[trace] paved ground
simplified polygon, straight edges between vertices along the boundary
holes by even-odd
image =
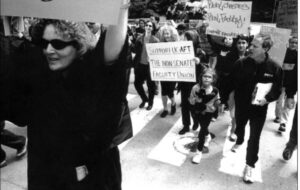
[[[298,181],[297,150],[294,154],[291,160],[287,162],[283,161],[281,155],[288,137],[287,133],[281,136],[276,133],[278,125],[272,122],[274,115],[274,103],[269,106],[269,110],[265,126],[261,136],[260,149],[260,159],[257,164],[256,171],[257,182],[250,185],[243,183],[241,175],[245,157],[245,148],[238,154],[231,153],[229,149],[232,145],[227,139],[229,118],[227,113],[220,116],[217,121],[211,124],[210,129],[217,136],[212,141],[210,145],[210,152],[204,155],[200,165],[195,165],[191,163],[191,159],[192,153],[176,148],[176,145],[183,139],[193,138],[196,133],[190,133],[185,136],[180,136],[176,134],[181,127],[181,116],[179,104],[177,107],[178,111],[174,116],[168,116],[163,119],[158,116],[162,107],[160,98],[155,99],[154,108],[150,111],[137,108],[140,101],[131,83],[128,96],[134,128],[134,137],[120,146],[122,167],[123,171],[123,190],[143,189],[170,190],[193,190],[197,189],[210,190],[237,190],[241,189],[258,190],[271,190],[275,189],[286,190],[296,190]],[[27,161],[26,157],[21,160],[15,160],[15,150],[4,147],[7,152],[7,156],[8,166],[1,169],[1,190],[25,190],[27,185],[26,178]],[[7,122],[7,128],[15,133],[26,135],[26,128],[19,128]],[[176,95],[177,102],[179,102],[179,95]]]

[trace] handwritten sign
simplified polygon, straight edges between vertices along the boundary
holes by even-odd
[[[264,34],[268,34],[271,35],[273,42],[274,40],[274,44],[272,47],[269,52],[270,56],[280,64],[282,65],[284,60],[285,55],[288,42],[291,33],[291,29],[286,29],[273,27],[265,26],[261,26],[261,28],[260,33]]]
[[[196,82],[195,63],[193,59],[195,57],[193,45],[191,41],[181,41],[179,42],[172,42],[156,43],[152,43],[146,44],[147,53],[149,57],[150,70],[151,74],[151,79],[155,81],[177,81]]]
[[[298,34],[298,16],[297,9],[298,5],[297,4],[297,0],[283,0],[279,2],[277,14],[277,27],[284,28],[292,29],[292,34],[293,36],[297,36]]]
[[[89,22],[95,22],[99,23],[116,25],[118,21],[119,12],[121,5],[121,0],[109,0],[111,1],[103,0],[71,0],[46,0],[1,0],[1,8],[0,14],[6,16],[21,16],[43,18],[59,19],[76,21]]]
[[[240,34],[248,34],[248,30],[250,25],[251,12],[252,6],[252,2],[225,1],[213,0],[208,0],[207,10],[207,14],[206,18],[210,26],[207,29],[207,34],[225,37],[226,36],[235,37]]]

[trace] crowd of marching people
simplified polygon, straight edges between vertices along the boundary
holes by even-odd
[[[192,130],[196,131],[200,127],[197,150],[191,162],[197,164],[201,162],[202,154],[207,152],[210,141],[216,135],[209,132],[209,125],[225,110],[229,110],[231,119],[231,128],[229,139],[235,143],[231,150],[236,153],[244,142],[246,125],[249,120],[250,134],[247,146],[246,163],[243,180],[247,183],[253,183],[253,170],[258,159],[260,137],[266,118],[269,103],[276,101],[276,112],[274,122],[279,123],[278,132],[285,132],[290,110],[296,108],[289,140],[283,152],[283,158],[289,161],[297,144],[297,109],[295,95],[297,91],[297,37],[290,38],[283,66],[272,59],[268,53],[273,45],[273,39],[268,35],[260,34],[256,36],[240,35],[235,38],[230,37],[218,38],[205,34],[207,22],[196,28],[190,28],[185,22],[174,26],[166,24],[160,27],[158,17],[152,17],[146,20],[140,19],[137,26],[127,26],[127,3],[122,8],[119,25],[106,27],[93,23],[83,23],[46,19],[22,19],[30,23],[25,35],[21,35],[23,31],[12,37],[7,37],[1,32],[1,74],[1,123],[1,144],[16,148],[19,159],[26,154],[28,145],[28,189],[91,189],[97,187],[101,189],[121,189],[121,169],[117,145],[132,136],[131,122],[126,96],[128,89],[130,70],[134,69],[134,86],[141,100],[139,108],[146,108],[146,112],[153,108],[154,97],[160,93],[163,107],[160,114],[161,118],[174,115],[180,104],[182,119],[182,127],[178,135],[183,135]],[[155,81],[151,80],[149,60],[145,44],[167,42],[192,41],[195,57],[196,82],[179,82]],[[8,120],[20,126],[28,126],[28,139],[11,133],[4,129],[4,120]],[[272,85],[266,95],[254,103],[255,91],[259,83]],[[1,167],[5,166],[5,153],[1,148]],[[180,92],[181,96],[180,102],[175,102],[174,91]],[[16,45],[16,50],[7,52],[12,46]],[[146,81],[147,89],[143,89]],[[168,101],[172,102],[168,108]]]

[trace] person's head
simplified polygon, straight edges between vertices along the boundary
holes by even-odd
[[[266,54],[270,49],[273,45],[273,40],[272,40],[270,35],[266,34],[258,34],[252,41],[250,46],[249,49],[249,57],[250,57],[259,63],[263,61],[265,58]]]
[[[213,85],[213,83],[215,83],[217,79],[217,76],[215,70],[211,68],[208,68],[204,69],[201,75],[201,85],[205,87],[207,87],[211,85]]]
[[[186,28],[186,24],[182,23],[180,24],[176,27],[176,28],[178,32],[179,35],[185,34],[183,33],[185,32],[187,27]]]
[[[187,30],[184,34],[184,40],[188,41],[192,41],[193,43],[194,51],[196,51],[197,47],[198,47],[200,42],[199,39],[199,35],[197,31],[193,30]]]
[[[156,31],[156,27],[154,23],[150,21],[147,21],[145,25],[145,31],[147,35],[154,35],[155,31]]]
[[[160,19],[158,16],[151,16],[150,19],[151,22],[156,24],[157,25],[159,23]]]
[[[177,41],[179,40],[179,36],[177,31],[176,31],[175,27],[174,27],[170,25],[165,25],[159,29],[161,30],[159,31],[161,35],[160,36],[160,41],[163,42],[168,42]]]
[[[62,20],[43,19],[34,26],[32,33],[32,37],[39,47],[41,47],[48,63],[50,70],[55,71],[63,70],[70,66],[75,59],[81,56],[86,53],[89,49],[93,49],[95,47],[96,41],[95,37],[87,26],[86,24]]]
[[[233,42],[233,38],[231,37],[225,37],[223,40],[225,46],[230,47],[232,46]]]
[[[289,41],[289,47],[287,47],[291,50],[297,50],[298,45],[298,41],[297,37],[294,36],[290,38]]]
[[[248,47],[249,43],[249,37],[244,35],[239,35],[237,38],[236,43],[236,47],[238,52],[241,53],[245,53]]]
[[[143,29],[145,28],[145,24],[146,24],[145,20],[141,19],[139,21],[139,27]]]

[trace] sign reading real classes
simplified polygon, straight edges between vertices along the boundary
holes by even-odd
[[[152,43],[146,44],[147,53],[149,57],[150,70],[151,74],[151,79],[155,81],[177,81],[192,82],[196,82],[196,78],[194,56],[195,58],[193,45],[191,41],[181,41],[179,42],[172,42],[156,43]]]
[[[208,0],[207,7],[207,20],[209,24],[207,30],[207,34],[209,34],[223,37],[228,36],[235,37],[240,34],[248,34],[249,30],[251,16],[252,2],[225,1],[215,0]]]
[[[85,22],[94,22],[106,24],[116,25],[118,21],[119,11],[121,4],[121,0],[71,0],[1,0],[1,10],[0,14],[4,16],[21,16],[43,18],[59,19],[76,21]]]

